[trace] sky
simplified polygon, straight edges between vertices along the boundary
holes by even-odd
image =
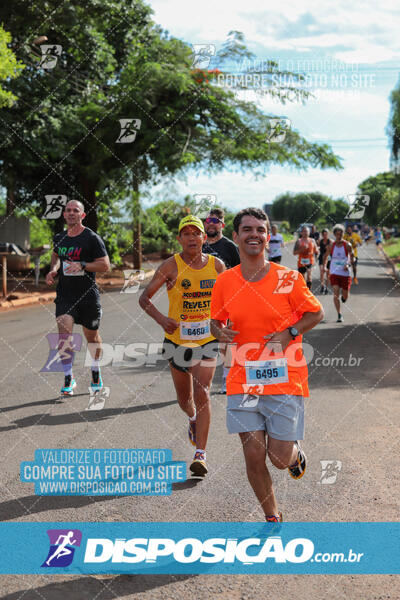
[[[269,203],[283,192],[319,191],[335,198],[354,194],[359,183],[367,177],[389,169],[390,154],[386,130],[390,109],[389,94],[398,82],[400,71],[400,38],[398,31],[400,12],[397,1],[388,0],[384,2],[329,0],[323,3],[309,0],[266,3],[260,0],[201,0],[150,0],[154,20],[172,35],[190,44],[214,44],[218,52],[231,30],[242,31],[248,48],[255,54],[257,61],[275,60],[283,70],[301,70],[308,74],[308,88],[316,96],[304,105],[299,103],[282,104],[270,98],[258,99],[259,105],[266,113],[289,118],[292,127],[309,141],[329,143],[335,153],[341,157],[344,169],[340,171],[315,169],[300,172],[290,167],[271,165],[265,178],[256,180],[250,169],[244,173],[233,173],[224,170],[212,176],[205,172],[189,173],[185,180],[173,179],[181,194],[213,194],[217,196],[217,203],[235,210],[251,205],[258,206]],[[255,98],[254,92],[245,92],[249,101]]]

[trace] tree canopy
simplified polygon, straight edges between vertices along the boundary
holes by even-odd
[[[21,62],[19,62],[9,46],[11,42],[11,34],[3,29],[3,28],[0,24],[0,82],[14,79],[18,77],[24,66]],[[5,89],[3,83],[0,87],[0,108],[12,106],[16,100],[16,96],[10,91]]]
[[[344,200],[340,199],[335,200],[319,192],[310,192],[294,193],[286,192],[275,199],[272,205],[272,212],[273,218],[280,221],[285,220],[289,221],[290,225],[293,229],[298,227],[302,223],[307,222],[322,226],[331,227],[335,224],[342,221],[348,211],[349,205]]]
[[[96,230],[99,220],[108,216],[107,203],[122,196],[132,205],[135,222],[140,218],[140,189],[157,183],[163,178],[192,168],[213,173],[225,168],[242,170],[251,169],[255,175],[264,175],[271,164],[285,164],[301,169],[309,167],[340,168],[340,162],[328,145],[309,142],[293,128],[287,132],[284,143],[269,142],[266,136],[272,115],[265,115],[255,103],[243,100],[238,92],[218,84],[218,69],[204,70],[193,68],[193,51],[189,44],[171,36],[152,20],[151,9],[141,0],[87,0],[84,4],[75,0],[60,4],[57,0],[37,0],[32,4],[17,0],[0,6],[0,20],[7,23],[13,37],[13,51],[27,66],[19,78],[5,82],[6,89],[19,99],[15,106],[3,109],[0,130],[4,141],[0,183],[7,188],[9,213],[17,206],[36,206],[40,215],[45,194],[63,194],[80,200],[85,204],[87,215],[86,224]],[[231,32],[217,57],[222,68],[241,57],[252,57],[240,32]],[[285,102],[293,88],[279,88],[279,98]],[[298,98],[306,99],[308,92],[295,85]],[[277,69],[272,60],[265,70],[267,76]],[[278,90],[267,85],[263,92],[275,96]]]

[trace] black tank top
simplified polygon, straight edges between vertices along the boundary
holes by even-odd
[[[325,255],[326,249],[328,245],[329,245],[331,241],[328,238],[327,242],[323,242],[325,241],[321,238],[320,243],[319,241],[320,249],[319,262],[322,262]]]

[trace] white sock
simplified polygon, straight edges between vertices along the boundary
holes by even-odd
[[[63,367],[64,375],[67,376],[72,376],[72,362],[68,363],[64,363],[63,361]]]
[[[92,371],[98,371],[100,370],[99,365],[99,360],[93,359],[92,357]]]
[[[198,452],[200,452],[204,454],[204,460],[206,457],[206,451],[202,449],[196,448],[195,455]]]
[[[196,421],[196,409],[195,412],[193,416],[188,418],[190,419],[189,420],[192,422]]]

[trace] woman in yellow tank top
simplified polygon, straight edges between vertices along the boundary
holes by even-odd
[[[195,476],[204,477],[208,470],[206,464],[206,448],[211,416],[209,391],[215,371],[218,352],[218,343],[210,332],[210,305],[212,289],[219,273],[225,270],[225,264],[215,256],[202,254],[202,247],[207,237],[201,220],[197,217],[190,215],[181,220],[178,231],[178,240],[182,247],[182,254],[176,254],[162,263],[141,296],[139,302],[141,307],[164,329],[165,337],[163,348],[165,357],[169,360],[171,373],[180,407],[189,418],[188,440],[197,448],[190,469]],[[161,313],[152,303],[151,298],[165,283],[167,287],[169,303],[168,317]]]
[[[212,289],[218,274],[215,265],[215,257],[208,254],[208,262],[202,269],[194,269],[183,260],[179,254],[174,254],[178,272],[175,285],[168,290],[169,304],[168,317],[175,320],[180,325],[172,334],[166,333],[165,337],[178,345],[191,346],[203,345],[215,339],[210,332],[210,309]]]

